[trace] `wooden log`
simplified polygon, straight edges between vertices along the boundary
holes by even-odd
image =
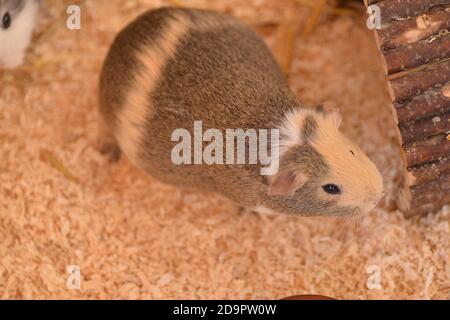
[[[450,174],[443,174],[439,178],[417,186],[412,186],[411,191],[412,198],[411,207],[415,209],[409,215],[426,213],[436,211],[444,205],[450,203]]]
[[[390,80],[390,91],[394,101],[401,102],[423,93],[429,89],[434,87],[435,88],[443,87],[446,83],[450,81],[450,59],[441,63],[432,65],[422,70],[410,73],[398,78]]]
[[[406,219],[407,218],[411,218],[415,216],[429,214],[437,211],[447,204],[448,204],[447,199],[442,199],[442,200],[434,202],[415,204],[417,203],[412,204],[416,207],[411,207],[415,209],[410,209],[410,211],[405,211],[404,215]]]
[[[450,158],[443,158],[443,159],[430,163],[410,168],[409,171],[409,178],[410,186],[416,185],[420,185],[430,181],[435,180],[444,175],[450,175]]]
[[[407,166],[410,167],[434,161],[448,157],[450,154],[450,142],[447,135],[438,135],[440,136],[435,136],[423,141],[413,143],[413,144],[404,146],[406,157]]]
[[[450,133],[450,111],[444,114],[407,122],[400,123],[399,127],[402,138],[402,143],[407,144],[415,141],[419,141],[429,137],[444,133]]]
[[[382,23],[384,23],[395,20],[401,20],[410,17],[415,16],[428,11],[432,8],[442,5],[450,4],[450,0],[386,0],[376,4],[381,8],[381,13]]]
[[[402,186],[397,195],[397,206],[408,216],[432,212],[450,203],[450,33],[450,0],[365,0],[366,5],[377,4],[381,10],[382,28],[374,32],[383,59],[392,101],[393,114],[397,124],[397,134],[403,162],[405,162]]]
[[[414,211],[409,211],[404,214],[405,218],[411,218],[415,216],[422,215],[424,215],[435,212],[442,208],[443,206],[447,204],[446,199],[442,199],[441,201],[437,202],[430,202],[415,204]]]
[[[441,88],[434,89],[434,88],[425,92],[421,95],[415,97],[411,100],[404,103],[400,103],[394,102],[395,109],[397,116],[398,122],[401,123],[408,121],[415,120],[428,116],[434,115],[445,112],[446,110],[450,110],[450,83],[448,83]]]
[[[389,24],[382,27],[381,29],[377,30],[377,34],[380,47],[383,51],[389,50],[427,39],[433,35],[450,28],[450,7],[440,8],[426,14]]]
[[[384,1],[382,0],[364,0],[364,3],[366,6],[367,7],[371,5],[375,4],[381,1]]]
[[[438,37],[431,41],[425,40],[390,50],[384,53],[385,63],[388,75],[399,72],[405,71],[425,64],[429,64],[443,60],[450,57],[450,33]],[[450,23],[450,12],[449,14],[449,25]]]

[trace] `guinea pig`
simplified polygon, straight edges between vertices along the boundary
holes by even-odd
[[[341,120],[337,112],[327,112],[320,108],[305,108],[290,89],[281,69],[263,40],[248,26],[229,16],[205,10],[173,8],[162,8],[147,12],[140,16],[117,35],[105,60],[100,78],[100,111],[108,132],[105,138],[110,151],[116,155],[121,151],[137,166],[155,178],[172,185],[215,192],[225,196],[241,206],[266,211],[304,215],[327,215],[342,216],[364,213],[372,209],[383,195],[382,178],[376,167],[358,146],[347,139],[339,130]],[[181,139],[173,134],[181,128],[191,136],[198,134],[197,121],[202,127],[224,132],[230,128],[279,130],[278,140],[271,136],[276,143],[270,143],[270,153],[277,156],[278,170],[262,175],[262,168],[268,163],[199,163],[195,154],[187,153],[188,163],[174,163],[173,153]],[[211,134],[196,147],[206,148],[205,142],[213,140]],[[233,155],[243,149],[233,144]],[[223,151],[223,145],[214,151],[220,156]],[[253,151],[245,150],[245,156],[251,156]]]
[[[29,44],[35,24],[39,6],[39,0],[0,0],[0,67],[13,68],[21,64],[22,64],[25,55],[25,51]]]

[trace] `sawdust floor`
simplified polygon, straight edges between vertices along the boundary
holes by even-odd
[[[85,1],[81,30],[69,31],[54,16],[65,11],[51,6],[56,2],[46,1],[39,27],[41,31],[51,24],[54,29],[32,45],[32,53],[24,67],[13,71],[0,71],[0,298],[280,298],[294,294],[313,293],[342,298],[424,298],[449,299],[450,286],[449,229],[450,215],[444,210],[424,218],[405,220],[393,205],[400,164],[395,142],[395,131],[389,108],[389,99],[376,47],[371,32],[366,29],[364,17],[325,17],[308,40],[297,38],[289,82],[305,103],[329,102],[340,107],[344,118],[343,130],[361,145],[383,171],[387,195],[378,208],[365,217],[357,228],[346,228],[348,222],[330,218],[304,218],[284,215],[268,216],[240,212],[236,206],[215,195],[182,190],[159,183],[136,169],[124,157],[116,164],[109,164],[98,151],[95,144],[99,119],[97,112],[97,80],[103,58],[116,32],[144,9],[167,4],[160,1],[99,1]],[[257,27],[272,49],[277,50],[276,23],[293,17],[301,26],[310,11],[289,1],[191,1],[186,3],[200,7],[226,11]],[[82,275],[81,290],[67,289],[67,267],[71,265],[79,266]],[[369,289],[367,283],[379,276],[381,281],[380,289]]]

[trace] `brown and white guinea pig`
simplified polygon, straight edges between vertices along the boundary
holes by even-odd
[[[163,8],[147,12],[139,17],[118,34],[105,60],[100,81],[100,109],[109,131],[108,144],[116,155],[122,150],[133,163],[151,175],[169,184],[217,192],[243,206],[262,210],[307,215],[347,215],[367,212],[376,205],[382,194],[382,179],[376,167],[361,150],[338,131],[340,120],[338,113],[326,113],[321,108],[311,109],[303,107],[289,88],[283,73],[261,38],[249,27],[229,16],[204,10]],[[194,121],[202,121],[203,128],[214,128],[224,132],[228,128],[279,129],[280,137],[278,144],[279,169],[270,176],[260,175],[261,164],[206,164],[176,165],[170,156],[177,142],[172,140],[172,134],[176,129],[185,128],[194,136]]]

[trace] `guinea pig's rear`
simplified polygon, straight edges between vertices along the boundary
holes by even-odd
[[[276,80],[286,86],[286,81],[269,51],[255,32],[234,18],[212,11],[193,9],[161,8],[144,13],[118,34],[111,47],[104,64],[100,82],[100,98],[101,112],[106,123],[120,148],[134,164],[145,169],[150,165],[150,161],[143,161],[144,153],[155,155],[156,160],[163,155],[168,155],[170,160],[170,151],[157,149],[163,144],[155,143],[149,147],[149,141],[159,135],[159,142],[166,142],[165,148],[170,146],[170,133],[168,127],[153,119],[154,115],[163,116],[172,129],[182,126],[190,127],[195,120],[207,121],[214,109],[221,103],[231,107],[245,91],[252,91],[251,83],[244,88],[230,88],[241,80],[254,77],[255,57],[245,60],[243,53],[254,51],[253,55],[262,57],[258,63],[262,67],[257,72],[271,76],[275,73]],[[245,52],[235,44],[229,35],[225,35],[220,31],[232,32],[235,38],[243,38],[239,41],[252,41],[256,45]],[[254,101],[262,100],[263,91],[253,97]],[[213,82],[224,91],[213,92]],[[161,89],[162,82],[170,84],[167,90]],[[154,174],[158,174],[166,166],[160,166]],[[194,39],[193,32],[201,35]],[[230,74],[230,69],[240,75]],[[238,62],[240,66],[229,66]],[[170,73],[166,70],[174,65]],[[271,82],[267,81],[266,87],[270,86]],[[220,115],[214,118],[225,118]],[[192,121],[187,123],[181,119]],[[215,127],[220,125],[216,122]]]
[[[185,30],[181,24],[177,24],[176,28],[171,26],[171,22],[177,21],[176,10],[164,8],[147,12],[139,17],[118,34],[113,43],[105,60],[100,80],[100,110],[112,136],[110,138],[116,140],[121,149],[130,159],[134,164],[139,166],[141,162],[138,155],[142,137],[145,130],[144,125],[146,118],[151,117],[152,108],[149,102],[149,96],[160,78],[165,64],[173,54],[175,50],[176,41]]]

